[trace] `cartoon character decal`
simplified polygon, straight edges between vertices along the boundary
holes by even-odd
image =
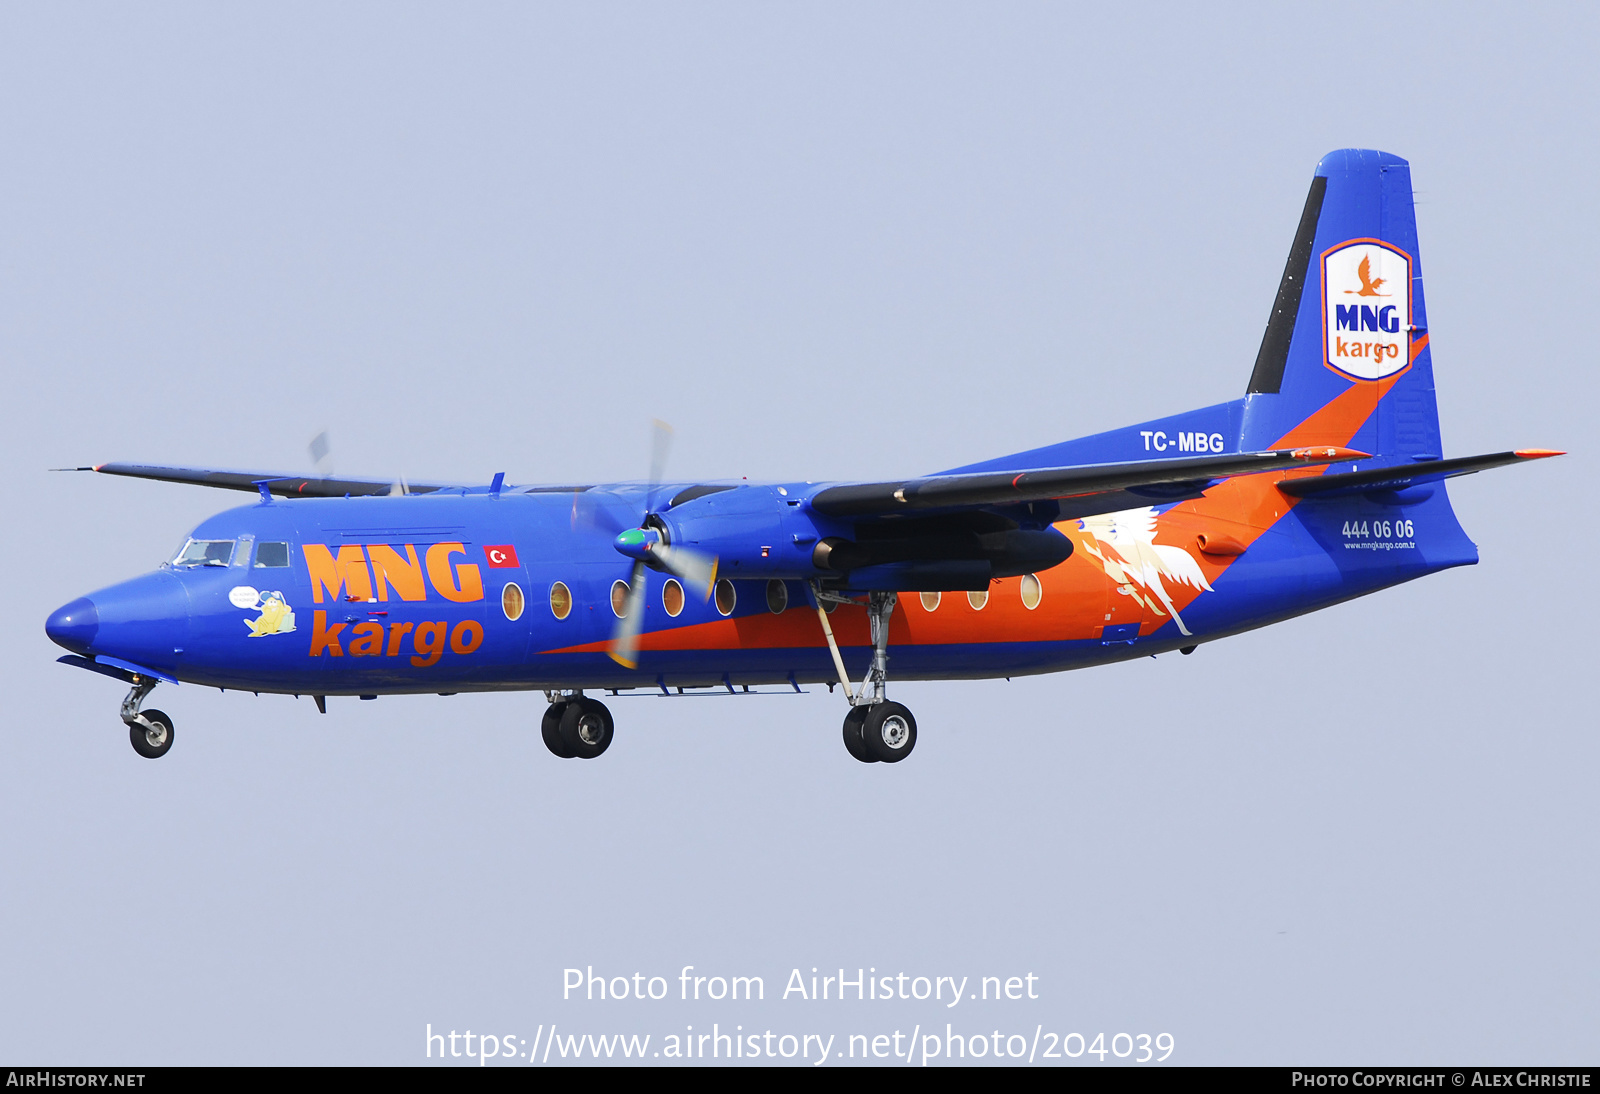
[[[1170,580],[1207,592],[1213,591],[1196,560],[1181,547],[1154,543],[1157,515],[1153,506],[1083,518],[1078,522],[1081,530],[1090,534],[1095,542],[1085,542],[1084,550],[1098,560],[1108,577],[1119,585],[1119,592],[1130,596],[1158,618],[1170,615],[1183,635],[1191,635],[1175,607],[1163,582]]]
[[[254,587],[239,586],[230,591],[229,600],[236,607],[262,612],[256,619],[243,621],[249,630],[249,637],[258,637],[295,632],[295,615],[281,591],[258,592]]]

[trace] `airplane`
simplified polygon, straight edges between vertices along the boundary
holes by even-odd
[[[325,715],[327,697],[513,690],[544,691],[541,738],[556,757],[595,759],[611,746],[615,719],[593,692],[734,693],[838,684],[848,705],[842,732],[848,754],[862,762],[898,763],[914,751],[919,727],[909,708],[886,697],[892,663],[896,680],[993,679],[1112,663],[1212,642],[1479,559],[1450,505],[1446,479],[1564,453],[1534,448],[1447,459],[1441,441],[1408,161],[1376,150],[1340,149],[1319,161],[1243,398],[909,480],[846,482],[663,482],[659,460],[645,483],[513,486],[499,473],[488,483],[406,483],[112,463],[72,469],[252,492],[258,499],[203,521],[159,569],[70,601],[47,618],[46,635],[70,652],[59,660],[130,684],[119,712],[138,755],[157,759],[173,746],[173,718],[143,703],[160,682],[309,697]]]

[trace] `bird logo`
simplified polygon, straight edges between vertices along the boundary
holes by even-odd
[[[1181,547],[1154,543],[1157,514],[1152,506],[1080,519],[1080,530],[1090,534],[1095,542],[1085,544],[1085,551],[1097,559],[1109,578],[1119,586],[1118,592],[1131,597],[1158,618],[1170,615],[1183,636],[1191,635],[1173,604],[1163,581],[1172,581],[1207,592],[1213,591],[1194,557]]]
[[[1386,282],[1385,278],[1372,278],[1371,273],[1371,265],[1370,256],[1363,256],[1356,271],[1361,283],[1361,288],[1357,290],[1345,290],[1346,295],[1357,295],[1367,297],[1386,297],[1392,294],[1377,291]]]

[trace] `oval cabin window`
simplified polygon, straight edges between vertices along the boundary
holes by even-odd
[[[669,579],[663,587],[662,594],[663,606],[669,616],[676,617],[680,614],[684,607],[685,601],[684,591],[680,583],[674,579]]]
[[[732,583],[726,579],[721,579],[715,585],[715,601],[718,611],[724,616],[731,615],[735,608],[737,600],[736,592]]]
[[[1023,575],[1020,588],[1022,602],[1028,610],[1037,609],[1042,599],[1042,585],[1038,577],[1032,574]]]
[[[788,594],[786,585],[782,580],[772,579],[767,583],[766,592],[766,599],[769,610],[774,614],[780,614],[788,607]]]
[[[502,594],[502,606],[503,612],[508,620],[517,621],[523,613],[525,605],[523,593],[519,586],[514,583],[508,583],[504,588]]]
[[[571,594],[567,586],[560,582],[555,582],[550,589],[549,600],[552,613],[558,620],[564,620],[570,614],[573,602]]]
[[[968,591],[967,596],[969,603],[974,610],[981,610],[986,606],[989,596],[988,589],[978,591]]]
[[[941,593],[936,591],[931,592],[925,591],[919,594],[920,603],[925,611],[932,612],[939,607],[941,600]]]
[[[630,587],[627,581],[616,580],[611,588],[610,599],[612,609],[616,617],[622,618],[625,613]]]

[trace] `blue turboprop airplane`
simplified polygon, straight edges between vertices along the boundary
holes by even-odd
[[[131,684],[120,714],[141,757],[162,757],[173,745],[173,719],[142,704],[159,682],[310,696],[324,713],[326,697],[542,689],[548,699],[542,739],[558,757],[597,758],[612,743],[613,716],[591,691],[841,687],[849,705],[842,734],[849,753],[862,762],[899,762],[914,749],[918,725],[908,708],[886,698],[891,649],[898,679],[980,679],[1059,671],[1194,647],[1477,559],[1446,494],[1446,478],[1561,453],[1534,449],[1446,459],[1440,436],[1408,163],[1381,151],[1337,150],[1319,162],[1244,398],[908,481],[835,483],[650,482],[612,485],[405,484],[112,463],[82,470],[247,491],[259,500],[206,519],[159,570],[67,602],[45,624],[66,662]]]

